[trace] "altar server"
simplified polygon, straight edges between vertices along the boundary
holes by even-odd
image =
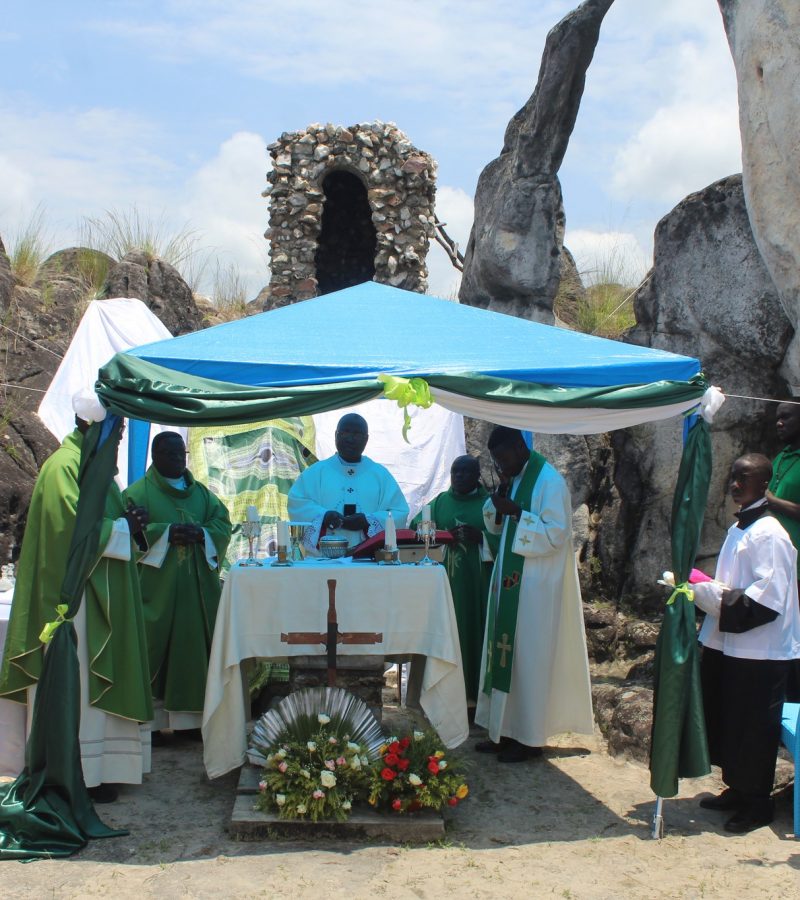
[[[302,473],[290,490],[288,497],[288,509],[291,520],[311,523],[304,533],[303,543],[308,555],[318,555],[319,538],[323,536],[344,537],[352,548],[385,528],[387,513],[391,511],[396,527],[404,527],[409,513],[409,507],[398,484],[386,468],[363,455],[368,439],[367,421],[358,414],[347,414],[340,419],[335,433],[336,455],[316,463]]]
[[[699,801],[702,807],[733,812],[723,827],[731,833],[745,833],[773,821],[773,807],[771,797],[780,737],[782,708],[791,660],[800,656],[800,616],[796,575],[797,554],[786,531],[770,511],[765,495],[773,471],[769,460],[760,454],[748,454],[733,462],[728,490],[740,509],[720,551],[714,581],[693,585],[695,603],[707,614],[698,638],[703,646],[701,669],[705,713],[711,762],[721,767],[726,788],[720,795]]]

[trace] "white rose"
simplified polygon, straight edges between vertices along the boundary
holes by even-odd
[[[305,769],[300,769],[300,773],[304,778],[308,779],[310,778],[310,774],[309,770]]]
[[[333,788],[336,784],[336,779],[335,775],[331,772],[326,770],[321,773],[320,778],[321,783],[324,787],[329,788]]]
[[[358,744],[350,741],[348,741],[346,746],[349,750],[353,751],[357,751],[360,749]]]
[[[277,752],[276,750],[275,757],[276,757],[280,759],[284,759],[286,757],[287,753],[287,752],[284,748],[280,748]]]
[[[313,741],[309,741],[308,740],[307,745],[308,750],[312,752],[316,750],[316,743]]]
[[[438,764],[439,769],[442,770],[446,768],[448,763],[444,760],[440,760]]]
[[[362,767],[360,758],[356,754],[350,762],[350,768],[354,770],[358,770]]]
[[[281,807],[286,804],[286,795],[278,793],[275,797],[276,804]]]
[[[352,807],[352,803],[348,800],[344,800],[341,805],[344,810],[350,810]]]
[[[408,776],[408,780],[410,784],[414,786],[418,786],[422,783],[422,779],[417,775],[412,773]]]
[[[317,717],[319,724],[324,725],[328,724],[331,720],[330,717],[320,712]]]
[[[306,813],[307,809],[306,805],[301,803],[297,805],[296,810],[298,814],[302,815]]]
[[[414,731],[413,733],[413,737],[415,741],[419,741],[423,739],[424,735],[424,733],[420,731]]]

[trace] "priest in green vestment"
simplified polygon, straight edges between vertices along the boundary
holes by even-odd
[[[149,728],[141,724],[153,719],[143,615],[135,561],[138,550],[133,540],[148,519],[144,508],[125,507],[118,487],[112,482],[108,491],[96,559],[74,622],[78,641],[81,692],[80,743],[84,780],[95,803],[115,799],[116,791],[108,785],[119,783],[141,783],[143,774],[150,771]],[[57,609],[78,505],[78,476],[83,439],[90,420],[101,421],[106,414],[93,392],[79,392],[74,401],[77,427],[43,464],[32,494],[18,566],[17,578],[0,674],[0,696],[28,705],[28,730],[30,726],[35,688],[42,671],[45,647],[41,636],[46,623],[58,621],[61,614]]]
[[[446,547],[444,560],[452,594],[458,630],[467,699],[471,706],[477,701],[487,601],[493,558],[488,535],[484,527],[483,507],[489,495],[479,482],[480,472],[479,461],[474,457],[466,455],[455,458],[450,469],[451,487],[431,501],[431,515],[438,529],[452,532],[456,542]],[[413,521],[410,527],[417,527],[421,513]]]
[[[152,463],[144,477],[128,487],[124,495],[133,502],[147,507],[151,518],[145,530],[149,551],[141,558],[139,567],[152,682],[152,693],[157,702],[153,729],[194,730],[201,726],[208,661],[221,590],[220,569],[231,535],[231,524],[225,505],[202,484],[196,481],[186,466],[186,449],[182,437],[177,432],[164,432],[153,438]]]

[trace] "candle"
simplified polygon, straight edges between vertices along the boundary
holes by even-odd
[[[260,522],[260,517],[257,508],[253,505],[248,505],[246,513],[246,520],[249,522]]]
[[[423,509],[422,520],[425,521],[431,521],[432,517],[431,512],[431,504],[426,504]]]
[[[385,529],[385,540],[384,545],[386,550],[395,550],[397,546],[396,539],[396,529],[391,510],[387,514]]]
[[[285,547],[289,545],[289,526],[287,521],[277,521],[277,542],[278,546]]]

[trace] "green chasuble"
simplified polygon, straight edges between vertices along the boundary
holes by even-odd
[[[477,701],[488,592],[493,562],[481,561],[481,547],[476,544],[453,543],[446,547],[445,564],[452,594],[459,636],[467,699]],[[450,530],[459,525],[470,525],[480,530],[492,552],[496,552],[496,538],[484,532],[483,507],[489,495],[481,485],[473,492],[467,495],[455,493],[451,488],[437,496],[431,503],[431,513],[438,530]],[[414,529],[420,518],[419,514],[410,525]]]
[[[145,531],[150,550],[140,561],[140,575],[149,653],[153,697],[164,700],[164,707],[167,711],[202,713],[209,656],[221,589],[219,566],[214,567],[209,563],[204,544],[176,545],[166,542],[170,524],[194,524],[203,527],[213,543],[218,563],[222,563],[231,535],[231,525],[227,510],[221,501],[187,471],[183,474],[187,488],[176,488],[160,475],[153,465],[144,477],[127,488],[124,496],[148,510],[150,521]]]
[[[788,445],[778,455],[773,463],[773,475],[769,485],[769,489],[777,499],[783,499],[795,503],[800,503],[800,449],[792,450]],[[798,551],[798,577],[800,581],[800,520],[776,513],[774,515],[788,533],[793,544]]]
[[[40,680],[45,649],[39,637],[45,624],[55,620],[75,519],[78,497],[78,475],[83,437],[77,430],[66,437],[60,448],[45,461],[33,490],[19,564],[0,677],[0,694],[18,702],[27,703],[26,689]],[[136,550],[129,536],[123,541],[129,560],[101,556],[111,537],[115,520],[122,517],[124,509],[119,489],[113,481],[107,493],[97,556],[85,588],[84,598],[89,666],[89,704],[112,714],[142,722],[153,718],[142,608],[135,564]]]

